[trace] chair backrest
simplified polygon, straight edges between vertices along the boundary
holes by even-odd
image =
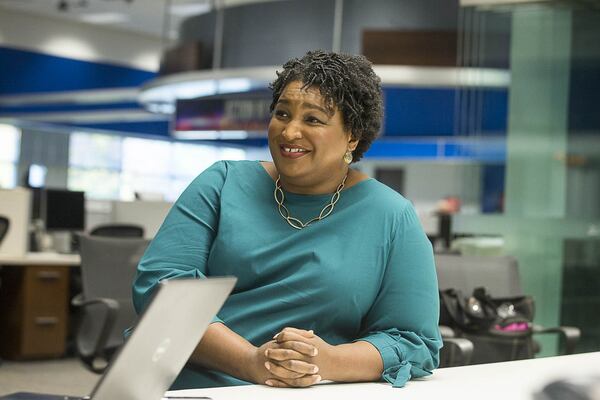
[[[5,217],[0,215],[0,244],[8,231],[9,227],[10,227],[10,223],[9,219]]]
[[[511,297],[523,295],[518,268],[518,264],[515,258],[507,256],[470,256],[439,254],[435,256],[438,283],[440,290],[452,288],[462,291],[466,295],[470,295],[476,287],[484,286],[493,297]]]
[[[90,235],[92,236],[115,237],[135,237],[140,238],[144,237],[144,229],[142,226],[130,224],[109,224],[105,225],[100,225],[91,230]]]
[[[148,240],[140,238],[119,238],[97,237],[85,235],[80,235],[81,249],[81,266],[83,293],[86,299],[101,297],[131,300],[131,289],[137,266],[149,242]]]
[[[83,295],[83,299],[87,301],[99,298],[107,298],[116,300],[119,304],[119,309],[116,322],[105,347],[116,347],[123,343],[123,331],[132,325],[135,320],[136,316],[132,301],[131,289],[137,266],[149,242],[148,240],[140,238],[117,238],[97,237],[86,235],[80,235],[81,272]],[[85,309],[81,327],[78,333],[78,345],[83,347],[91,346],[98,337],[102,318],[104,311],[99,307],[92,306]]]

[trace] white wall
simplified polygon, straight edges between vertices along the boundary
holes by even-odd
[[[0,246],[0,254],[16,256],[24,255],[27,251],[28,247],[28,231],[30,215],[31,193],[29,190],[18,188],[17,189],[7,190],[0,189],[0,215],[9,219],[9,228]]]
[[[439,201],[448,196],[456,196],[462,201],[461,214],[479,214],[481,209],[481,165],[472,163],[456,162],[439,163],[416,161],[364,161],[359,164],[359,168],[374,178],[377,168],[390,169],[399,169],[403,170],[404,188],[402,195],[413,203],[424,230],[427,234],[435,236],[439,234],[439,218],[435,213]]]
[[[463,212],[467,212],[480,209],[481,181],[481,166],[476,164],[459,164],[447,163],[427,164],[416,163],[406,165],[405,172],[405,186],[406,196],[416,204],[422,204],[424,209],[428,206],[436,207],[438,201],[447,196],[456,196],[461,199]]]
[[[360,168],[369,175],[374,176],[376,168],[387,168],[402,169],[404,173],[404,190],[403,195],[413,203],[419,212],[429,213],[435,209],[439,200],[447,196],[458,196],[462,202],[462,211],[467,213],[478,212],[480,208],[481,186],[481,165],[470,163],[437,163],[416,161],[412,162],[402,162],[366,161],[360,163]]]
[[[86,231],[91,231],[95,226],[114,223],[139,225],[143,227],[145,232],[145,238],[152,239],[162,224],[172,205],[171,203],[159,201],[114,201],[86,200]]]
[[[0,46],[10,47],[39,52],[52,55],[93,62],[106,62],[149,71],[158,71],[161,51],[161,42],[158,38],[130,32],[120,31],[60,19],[55,19],[28,14],[0,8]]]

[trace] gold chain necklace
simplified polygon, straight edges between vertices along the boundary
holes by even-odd
[[[319,215],[304,223],[298,219],[291,216],[289,211],[285,205],[283,204],[285,199],[284,193],[281,188],[280,175],[276,181],[275,186],[274,197],[277,204],[279,213],[288,223],[292,227],[299,230],[306,227],[312,223],[323,219],[330,215],[339,199],[341,190],[343,189],[348,175],[346,174],[329,202],[321,211]]]

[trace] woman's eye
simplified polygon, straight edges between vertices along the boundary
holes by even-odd
[[[284,118],[288,116],[287,112],[286,112],[283,110],[275,110],[274,112],[275,116],[280,118]]]
[[[306,121],[312,124],[322,124],[323,122],[319,119],[315,117],[310,116],[306,118]]]

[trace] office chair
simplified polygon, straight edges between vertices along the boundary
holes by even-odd
[[[10,226],[10,222],[9,219],[4,216],[0,215],[0,244],[1,244]]]
[[[9,219],[5,217],[0,215],[0,246],[2,242],[7,233],[10,226],[10,222]],[[0,359],[0,366],[2,363],[2,359]],[[1,280],[0,282],[0,291],[1,289]]]
[[[140,238],[117,238],[95,237],[87,235],[79,235],[81,260],[82,293],[73,298],[72,304],[79,309],[79,326],[76,333],[75,346],[79,357],[87,368],[96,373],[103,373],[116,350],[123,344],[123,331],[132,325],[136,317],[131,297],[131,288],[137,265],[150,241]]]
[[[490,294],[497,298],[516,298],[524,295],[520,279],[517,260],[513,257],[481,256],[467,256],[444,254],[436,254],[436,267],[440,291],[451,288],[461,291],[463,295],[468,296],[478,287],[485,287]],[[472,364],[531,358],[540,350],[532,335],[511,338],[494,337],[485,333],[463,332],[445,326],[448,335],[470,339],[474,345],[472,356]],[[534,324],[531,331],[533,335],[540,334],[559,334],[564,344],[562,354],[572,354],[580,336],[579,328],[562,326],[547,328]]]
[[[90,233],[91,236],[116,237],[137,237],[141,238],[144,237],[144,229],[142,226],[130,224],[108,224],[104,225],[100,225],[93,228]]]
[[[456,332],[447,326],[439,326],[444,346],[440,352],[440,361],[439,368],[462,366],[471,364],[474,348],[474,344],[469,339],[458,337],[456,337]]]

